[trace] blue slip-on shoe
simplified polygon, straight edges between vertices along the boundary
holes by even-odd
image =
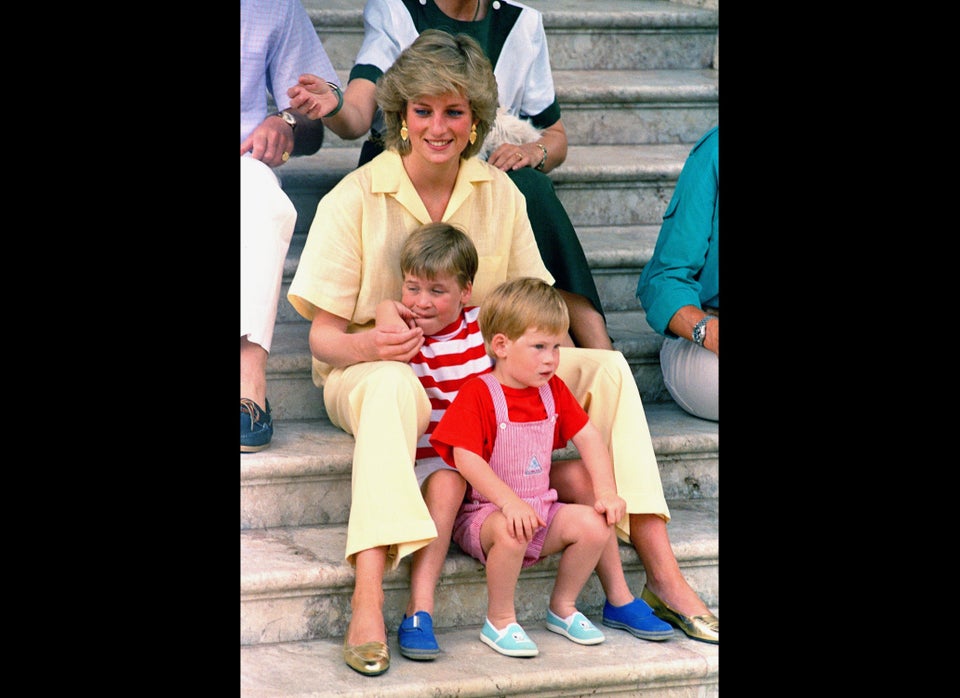
[[[636,598],[630,603],[619,607],[611,605],[609,601],[605,601],[602,618],[603,625],[626,630],[638,638],[654,641],[670,640],[674,635],[673,627],[656,616],[650,606],[640,598]]]
[[[514,657],[530,657],[538,655],[538,647],[527,635],[523,628],[518,623],[510,623],[503,631],[497,631],[487,618],[480,636],[481,641],[503,655]]]
[[[603,642],[605,638],[602,632],[588,619],[579,610],[570,617],[569,623],[554,613],[548,608],[546,623],[546,628],[551,631],[562,635],[574,642],[583,645],[595,645]]]
[[[273,434],[272,418],[269,401],[265,399],[266,405],[265,411],[251,399],[241,398],[240,403],[240,421],[241,453],[257,452],[263,450],[270,444]]]
[[[433,660],[439,655],[440,651],[433,629],[432,618],[428,612],[420,611],[409,617],[405,614],[398,630],[399,648],[402,656],[415,660]]]

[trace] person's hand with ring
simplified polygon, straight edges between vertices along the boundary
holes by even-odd
[[[247,153],[271,167],[277,167],[288,161],[294,148],[294,136],[292,127],[282,119],[270,114],[241,144],[240,155],[243,156]]]
[[[541,152],[539,148],[532,144],[503,144],[488,156],[488,162],[492,165],[504,171],[520,169],[522,167],[534,166],[538,161]],[[537,160],[532,160],[533,155],[527,151],[531,148],[536,149]]]

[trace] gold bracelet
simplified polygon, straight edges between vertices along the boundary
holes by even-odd
[[[542,150],[543,155],[541,160],[535,168],[535,169],[542,172],[547,159],[547,149],[543,144],[539,143],[534,144]]]

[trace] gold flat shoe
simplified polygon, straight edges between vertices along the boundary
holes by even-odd
[[[346,664],[357,672],[369,676],[377,676],[388,670],[390,665],[390,654],[388,646],[384,642],[374,641],[352,646],[347,644],[345,639],[343,649],[343,654]]]
[[[711,613],[692,617],[688,617],[670,608],[644,585],[640,598],[647,603],[653,610],[656,616],[676,626],[690,638],[714,644],[719,644],[719,618]]]

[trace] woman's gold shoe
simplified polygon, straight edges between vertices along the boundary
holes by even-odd
[[[644,585],[640,598],[647,603],[653,610],[656,616],[678,627],[688,636],[693,639],[715,644],[719,644],[719,618],[711,613],[691,617],[685,616],[671,609]]]
[[[343,650],[344,659],[347,665],[359,673],[369,676],[380,675],[389,669],[390,663],[390,654],[388,646],[384,642],[375,641],[353,646],[348,645],[345,639]]]

